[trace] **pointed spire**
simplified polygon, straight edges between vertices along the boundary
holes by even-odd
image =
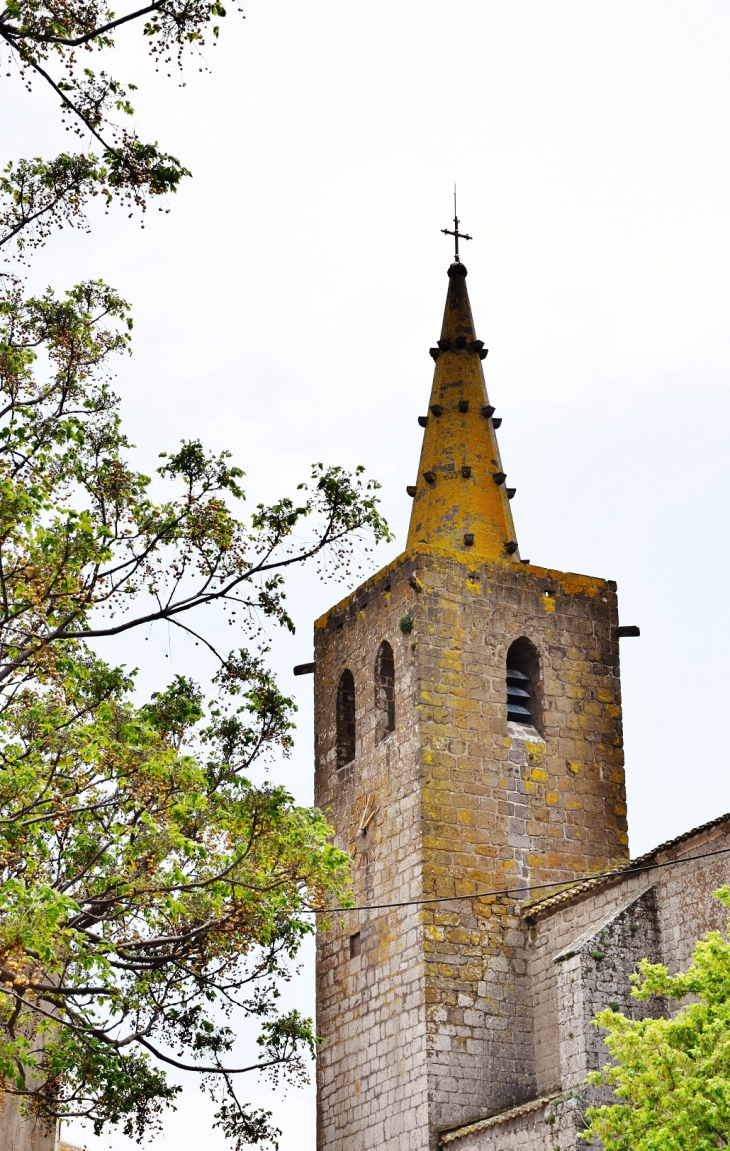
[[[497,444],[493,408],[489,404],[482,367],[483,343],[477,340],[466,283],[467,270],[461,262],[454,262],[448,270],[449,282],[441,336],[431,353],[436,361],[407,544],[409,550],[419,545],[467,562],[520,562],[504,473]]]
[[[470,343],[476,339],[476,335],[466,283],[467,270],[463,263],[455,262],[448,268],[449,283],[440,340],[454,340],[461,336],[465,337]]]

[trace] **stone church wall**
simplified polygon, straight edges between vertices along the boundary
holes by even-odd
[[[589,1036],[588,1025],[594,1011],[617,1001],[624,1011],[632,1005],[629,995],[629,976],[644,953],[655,962],[659,959],[657,916],[654,891],[644,875],[625,880],[623,884],[586,900],[573,909],[558,913],[532,927],[531,982],[535,1016],[535,1064],[538,1093],[552,1091],[581,1083],[588,1071],[598,1066],[595,1055],[598,1032]],[[591,959],[591,953],[604,955],[605,939],[614,940],[619,933],[623,946],[612,949],[609,969],[602,960]],[[611,978],[606,983],[606,996],[601,995],[601,986],[610,971]]]
[[[683,862],[586,885],[586,890],[523,908],[529,941],[528,970],[533,999],[536,1098],[523,1105],[441,1135],[441,1146],[455,1144],[454,1151],[580,1151],[581,1117],[586,1107],[614,1101],[609,1090],[585,1086],[586,1073],[603,1065],[609,1057],[599,1030],[591,1022],[596,1012],[608,1005],[632,1018],[655,1017],[679,1006],[659,1001],[637,1001],[630,996],[630,978],[642,957],[665,964],[672,972],[687,968],[696,940],[710,930],[726,931],[728,912],[712,893],[730,880],[730,815],[670,843],[638,861],[637,866]],[[714,852],[722,853],[705,859],[695,857]]]
[[[582,1112],[578,1100],[572,1095],[543,1098],[452,1133],[442,1136],[441,1145],[451,1151],[551,1151],[578,1148],[577,1135],[582,1128]]]
[[[632,999],[630,977],[643,957],[658,963],[661,957],[654,888],[649,888],[618,906],[604,921],[594,924],[586,933],[553,959],[556,977],[559,1063],[563,1090],[582,1087],[589,1071],[596,1070],[606,1062],[607,1053],[600,1030],[591,1023],[597,1012],[609,1006],[635,1019],[659,1015],[656,1004]],[[598,1103],[595,1089],[590,1089],[590,1103]],[[609,1093],[601,1102],[610,1102],[612,1097]]]
[[[530,972],[535,1016],[535,1062],[538,1093],[576,1085],[605,1053],[598,1030],[586,1024],[596,1009],[618,1001],[621,1010],[637,1018],[643,1004],[627,996],[628,981],[640,957],[662,962],[673,972],[687,967],[695,941],[708,930],[725,930],[727,911],[711,894],[730,879],[730,853],[692,862],[693,856],[730,846],[730,833],[725,823],[721,822],[652,854],[650,862],[687,858],[687,863],[635,874],[605,883],[597,889],[537,910],[538,919],[530,926]],[[576,998],[572,1004],[565,980],[576,979],[575,971],[580,969],[581,1009]],[[591,962],[591,953],[608,957]],[[593,984],[585,978],[592,974]]]
[[[8,1096],[0,1109],[0,1151],[57,1151],[57,1135],[55,1130],[48,1130],[43,1124],[20,1118],[17,1100]]]
[[[353,893],[358,904],[418,900],[421,890],[421,821],[417,718],[417,681],[411,637],[397,627],[415,595],[408,582],[413,568],[392,566],[337,608],[315,632],[316,679],[315,694],[315,803],[326,811],[336,830],[335,843],[353,854]],[[363,913],[345,912],[318,940],[317,977],[317,1029],[326,1040],[317,1057],[319,1151],[363,1151],[385,1146],[402,1151],[423,1151],[422,1134],[427,1128],[425,985],[422,926],[418,906]],[[356,707],[356,745],[354,761],[337,770],[335,700],[338,682],[344,667],[354,674]],[[375,659],[384,638],[392,645],[395,667],[395,731],[377,743],[379,716],[374,681]]]
[[[535,1097],[532,1005],[525,933],[515,896],[469,899],[472,892],[566,878],[622,862],[626,848],[615,587],[603,581],[520,565],[471,565],[418,551],[385,569],[318,622],[315,631],[316,804],[331,811],[337,843],[355,854],[355,894],[359,904],[439,897],[438,905],[346,914],[318,943],[318,1027],[325,1040],[318,1063],[321,1148],[435,1148],[440,1131]],[[539,659],[539,730],[506,722],[506,657],[513,640],[527,636]],[[336,693],[344,669],[354,676],[357,716],[355,757],[346,767],[337,768]],[[380,719],[374,683],[375,656],[383,639],[394,651],[396,731],[377,742]],[[408,611],[416,622],[404,635],[397,622]],[[348,952],[358,931],[357,954]]]
[[[463,563],[422,556],[418,574],[424,587],[417,607],[423,783],[424,895],[448,896],[562,878],[606,867],[625,858],[626,844],[617,642],[612,628],[617,618],[615,590],[604,581],[521,566],[487,565],[471,570]],[[429,1088],[432,1122],[440,1130],[534,1097],[533,1020],[525,933],[514,898],[490,898],[483,900],[446,902],[424,910],[429,1043]],[[533,644],[540,662],[540,728],[524,728],[506,721],[506,659],[511,643],[523,635]]]
[[[693,856],[730,848],[730,817],[725,817],[675,845],[670,845],[658,854],[659,860],[687,859],[686,865],[668,867],[651,876],[657,890],[657,903],[663,960],[672,974],[687,967],[690,961],[695,942],[699,936],[711,930],[723,932],[727,929],[728,911],[722,903],[713,897],[713,892],[723,885],[730,883],[730,853],[692,862]]]

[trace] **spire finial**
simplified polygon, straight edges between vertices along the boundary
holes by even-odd
[[[470,235],[459,232],[459,219],[457,213],[456,190],[456,184],[454,184],[454,230],[442,229],[442,233],[454,236],[455,242],[455,250],[454,263],[460,263],[459,248],[459,239],[471,240],[473,238]]]

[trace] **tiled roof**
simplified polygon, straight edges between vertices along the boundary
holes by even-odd
[[[611,871],[570,886],[557,894],[531,902],[524,903],[521,908],[523,918],[533,920],[543,917],[557,907],[566,905],[572,901],[605,886],[609,886],[630,872],[651,864],[659,854],[685,843],[700,834],[730,820],[730,813],[726,813],[663,843],[641,856]]]
[[[518,1118],[546,1106],[560,1097],[558,1093],[536,1099],[460,1128],[442,1134],[439,1141],[443,1144],[447,1144],[460,1138],[504,1123],[514,1118]]]

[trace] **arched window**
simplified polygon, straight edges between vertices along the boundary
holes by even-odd
[[[375,742],[379,742],[395,729],[394,656],[391,645],[385,639],[381,644],[377,654],[375,668],[375,697],[376,719]]]
[[[355,715],[355,692],[354,679],[350,670],[346,669],[341,675],[337,690],[336,708],[337,758],[337,767],[341,768],[352,761],[355,756],[355,740],[356,736]]]
[[[507,698],[507,714],[508,720],[535,727],[539,730],[541,726],[540,689],[540,666],[538,653],[534,645],[524,636],[512,643],[507,654],[506,680]]]

